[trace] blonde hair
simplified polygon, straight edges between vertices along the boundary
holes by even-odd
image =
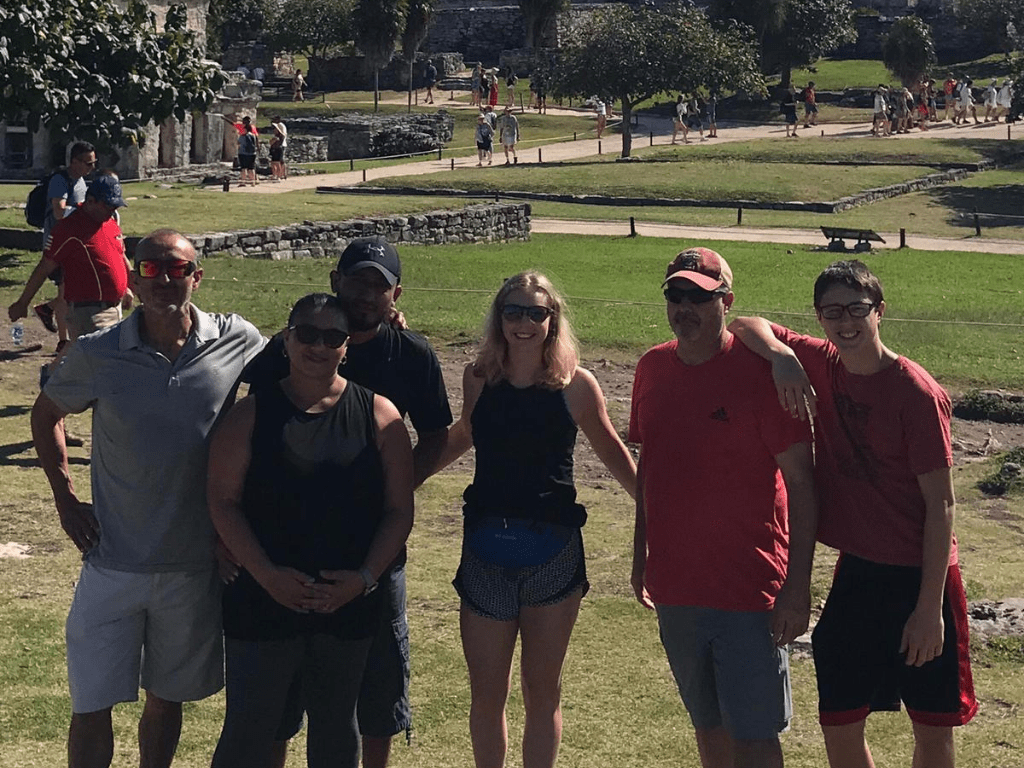
[[[547,296],[553,313],[543,351],[543,372],[538,385],[551,389],[563,389],[573,377],[579,360],[578,343],[570,325],[564,299],[546,276],[533,270],[528,270],[506,279],[494,299],[485,320],[481,341],[477,350],[476,368],[490,384],[495,384],[507,377],[508,347],[502,328],[502,313],[508,297],[515,289],[529,293],[541,292]]]

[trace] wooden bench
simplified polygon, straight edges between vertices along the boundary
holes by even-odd
[[[861,229],[821,226],[820,228],[824,236],[830,239],[828,251],[848,251],[844,239],[856,239],[856,244],[853,249],[854,253],[867,252],[871,250],[871,242],[879,242],[884,244],[886,241],[874,231],[867,229]]]

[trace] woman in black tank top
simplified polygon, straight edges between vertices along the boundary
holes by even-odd
[[[359,747],[355,711],[366,655],[380,619],[381,602],[375,590],[377,579],[400,552],[412,525],[412,456],[408,434],[393,404],[337,374],[347,349],[347,320],[336,297],[314,293],[300,300],[291,313],[284,341],[291,373],[276,387],[244,399],[231,408],[211,439],[208,479],[208,502],[217,532],[243,570],[224,592],[224,623],[226,646],[227,712],[212,766],[267,765],[290,688],[296,684],[309,717],[309,766],[358,766]]]
[[[526,271],[506,280],[491,306],[476,362],[465,369],[463,413],[451,430],[443,466],[476,446],[475,478],[464,494],[465,533],[462,560],[454,584],[461,598],[460,624],[471,687],[470,731],[477,765],[501,765],[506,751],[505,708],[512,657],[518,635],[523,635],[522,670],[527,734],[523,743],[524,765],[553,766],[561,736],[560,677],[567,646],[587,584],[580,531],[586,519],[585,509],[577,503],[573,475],[573,450],[579,426],[600,458],[632,497],[635,492],[637,467],[609,421],[601,391],[591,372],[579,367],[575,338],[565,316],[563,301],[546,276]]]

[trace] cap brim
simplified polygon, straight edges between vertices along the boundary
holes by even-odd
[[[364,268],[372,267],[377,270],[386,278],[390,285],[395,286],[399,281],[399,277],[380,264],[374,261],[361,261],[352,265],[345,270],[346,275]]]
[[[681,270],[668,275],[663,283],[663,287],[671,281],[675,279],[684,279],[692,283],[705,290],[713,291],[726,285],[723,280],[714,278],[697,272],[686,270]]]

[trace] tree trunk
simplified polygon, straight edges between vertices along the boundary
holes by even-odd
[[[413,92],[413,60],[410,58],[409,65],[408,96],[408,103],[407,112],[411,113]]]
[[[374,68],[374,113],[378,112],[379,94],[379,68]]]
[[[622,126],[622,150],[621,157],[626,158],[630,157],[632,140],[631,125],[631,119],[633,104],[625,97],[621,97],[622,109],[621,108]]]
[[[779,86],[783,89],[788,90],[792,82],[792,64],[788,62],[782,62],[780,65],[780,75],[781,81]]]

